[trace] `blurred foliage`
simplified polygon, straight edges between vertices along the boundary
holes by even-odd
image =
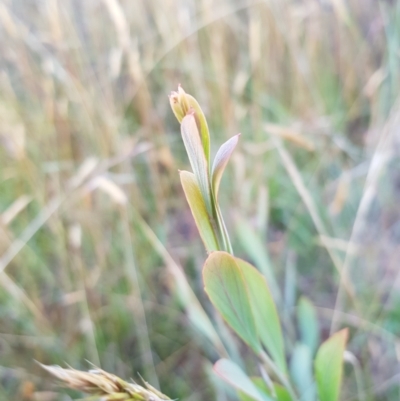
[[[202,290],[200,270],[205,254],[180,185],[178,171],[189,165],[167,95],[180,82],[203,105],[214,144],[221,144],[234,134],[243,133],[221,185],[220,202],[237,255],[267,269],[269,262],[278,279],[280,311],[289,348],[297,330],[292,324],[299,295],[306,295],[315,306],[323,341],[331,330],[347,325],[351,331],[349,349],[359,363],[362,393],[357,392],[355,370],[346,365],[343,399],[394,400],[399,398],[398,374],[399,258],[399,113],[397,99],[399,91],[400,1],[383,0],[273,0],[269,1],[89,0],[3,0],[0,4],[0,290],[0,399],[70,400],[68,392],[59,392],[33,361],[87,369],[86,359],[123,378],[142,376],[173,398],[196,400],[227,398],[223,385],[215,379],[209,365],[220,356],[188,317],[188,305],[182,305],[180,290],[186,278],[203,308],[211,315],[213,311]],[[263,247],[257,247],[240,234],[243,220]],[[249,361],[237,342],[242,363]],[[233,337],[222,325],[216,329]]]

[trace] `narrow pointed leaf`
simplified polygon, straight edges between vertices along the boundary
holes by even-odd
[[[315,361],[315,373],[319,398],[322,401],[338,401],[342,380],[343,364],[343,355],[344,353],[348,335],[348,330],[344,329],[336,333],[321,345],[317,353]]]
[[[207,162],[210,163],[210,140],[209,131],[206,119],[204,114],[199,104],[196,99],[192,95],[186,94],[190,108],[191,106],[195,112],[195,117],[200,131],[200,135],[203,147]]]
[[[256,326],[253,315],[250,303],[248,290],[241,270],[236,262],[234,257],[227,253],[218,251],[211,254],[206,261],[203,270],[203,278],[206,292],[214,306],[221,314],[225,320],[238,335],[245,342],[258,354],[261,350],[261,345],[258,339]]]
[[[218,250],[218,244],[211,224],[207,212],[205,204],[194,174],[186,171],[180,171],[180,177],[182,186],[193,216],[203,242],[208,252]]]
[[[134,211],[134,218],[142,234],[151,246],[154,251],[163,261],[166,267],[170,287],[176,295],[179,303],[185,310],[189,320],[196,329],[201,333],[213,344],[219,355],[227,355],[224,344],[222,343],[221,338],[192,288],[183,270],[166,251],[164,245],[144,219],[139,213]]]
[[[286,389],[281,385],[274,382],[272,382],[273,389],[276,395],[276,397],[277,401],[293,401],[290,395]],[[271,391],[272,390],[268,387],[263,378],[259,377],[255,377],[257,378],[252,378],[253,383],[257,386],[258,389],[269,396],[271,395],[272,397]]]
[[[257,387],[247,375],[242,371],[240,367],[233,362],[229,360],[225,359],[220,359],[214,366],[215,372],[225,381],[241,392],[245,394],[254,400],[259,401],[271,401],[273,400],[257,388]]]
[[[265,278],[257,269],[248,263],[236,257],[235,259],[243,274],[248,290],[251,305],[259,337],[261,341],[268,351],[282,372],[286,373],[287,370],[285,356],[283,337],[279,318],[275,304]]]
[[[305,297],[301,297],[298,304],[297,311],[297,319],[302,343],[308,346],[313,356],[320,341],[319,327],[318,322],[316,311],[313,305],[310,300]]]
[[[313,363],[312,354],[310,349],[307,345],[298,343],[294,348],[292,352],[292,357],[290,363],[290,371],[292,379],[296,386],[301,397],[301,401],[315,401],[316,393],[315,384],[313,378]]]
[[[226,166],[238,142],[240,134],[238,134],[231,138],[222,145],[218,151],[216,155],[213,163],[212,172],[212,186],[216,200],[218,197],[218,192],[221,179]]]
[[[181,132],[183,140],[189,159],[192,168],[195,175],[209,215],[211,215],[211,201],[209,181],[208,165],[200,136],[194,114],[192,113],[184,117],[181,124]]]

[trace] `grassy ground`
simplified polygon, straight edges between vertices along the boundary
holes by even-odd
[[[322,339],[344,325],[352,328],[343,400],[398,400],[400,313],[398,262],[400,258],[399,84],[400,2],[379,0],[162,1],[3,0],[0,4],[0,286],[0,399],[71,400],[65,391],[61,394],[35,363],[64,364],[87,369],[86,359],[120,376],[137,378],[137,372],[172,397],[193,401],[226,398],[210,369],[219,354],[188,316],[197,299],[181,296],[188,282],[207,313],[214,315],[202,290],[201,267],[206,256],[179,184],[178,170],[189,167],[167,96],[179,83],[199,100],[208,118],[214,145],[241,131],[240,144],[222,184],[221,201],[236,253],[266,270],[273,269],[281,296],[281,314],[287,318],[285,330],[289,346],[296,341],[293,325],[298,297],[305,294],[317,307]]]

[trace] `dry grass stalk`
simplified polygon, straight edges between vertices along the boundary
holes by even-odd
[[[160,392],[143,380],[145,388],[135,383],[128,383],[118,377],[98,368],[86,372],[73,369],[67,369],[54,365],[52,366],[40,365],[47,371],[62,382],[66,387],[80,391],[91,395],[91,399],[98,396],[103,401],[151,401],[170,400],[170,398]]]

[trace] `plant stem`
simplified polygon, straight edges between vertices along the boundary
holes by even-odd
[[[219,217],[220,229],[225,242],[226,251],[232,255],[234,255],[233,252],[233,250],[230,239],[224,220],[218,203],[216,203],[216,205],[217,213]]]
[[[218,233],[215,233],[216,237],[222,241],[222,245],[220,244],[220,251],[225,251],[233,255],[233,249],[230,240],[229,236],[222,214],[221,210],[215,195],[211,189],[211,196],[213,208],[214,221],[215,221],[217,225]]]

